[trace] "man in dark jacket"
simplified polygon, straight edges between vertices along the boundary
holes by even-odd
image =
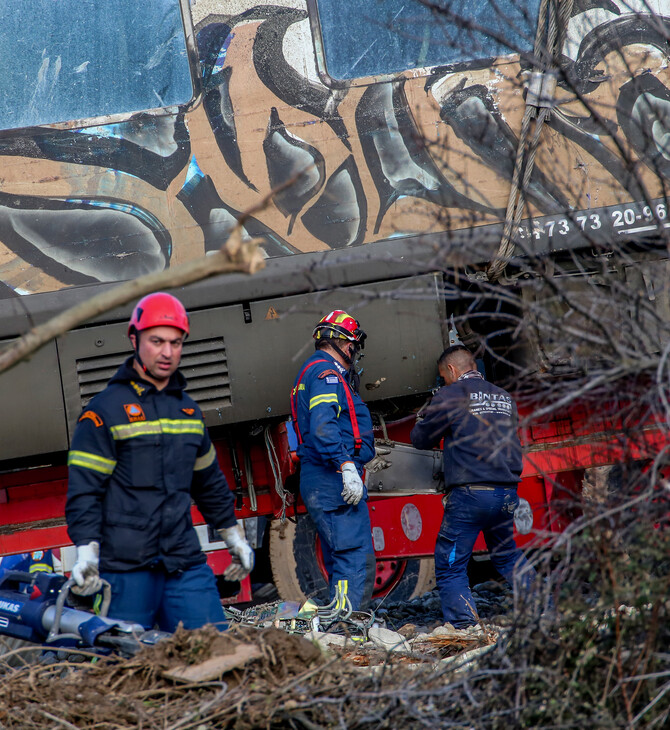
[[[516,571],[524,588],[529,589],[535,578],[535,572],[515,544],[513,536],[513,514],[519,503],[517,488],[522,469],[522,449],[517,433],[518,416],[515,402],[506,391],[486,381],[478,371],[473,355],[464,346],[456,345],[444,351],[438,361],[439,372],[445,382],[411,432],[412,444],[419,449],[432,448],[444,437],[443,465],[446,492],[444,518],[438,535],[435,552],[436,575],[444,620],[460,630],[478,622],[468,579],[467,567],[478,533],[483,531],[493,564],[500,573],[511,582]]]
[[[365,487],[362,480],[363,466],[375,456],[371,415],[358,393],[351,369],[366,336],[355,319],[342,310],[336,310],[322,318],[315,328],[316,351],[302,366],[291,394],[292,415],[299,442],[298,453],[300,460],[300,493],[319,533],[329,584],[331,602],[338,593],[346,605],[345,595],[355,611],[365,606],[371,597],[375,571],[375,561]]]
[[[234,560],[224,576],[232,581],[244,578],[253,566],[253,551],[244,538],[234,515],[234,498],[221,471],[198,406],[185,392],[186,381],[178,370],[183,342],[189,332],[189,320],[182,303],[170,294],[158,293],[142,298],[133,311],[128,331],[134,351],[99,395],[95,396],[81,413],[68,457],[69,477],[66,513],[69,536],[77,547],[77,558],[71,574],[76,583],[74,590],[85,596],[96,592],[101,586],[99,574],[112,585],[112,601],[109,612],[112,617],[138,622],[150,630],[156,623],[162,630],[173,631],[181,620],[186,628],[197,628],[209,622],[226,627],[214,575],[207,564],[191,519],[192,498],[209,524],[221,533]]]

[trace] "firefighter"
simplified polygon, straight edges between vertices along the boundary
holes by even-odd
[[[300,494],[319,532],[329,584],[331,602],[339,595],[346,606],[345,594],[354,610],[364,607],[371,598],[375,568],[366,490],[362,480],[364,464],[375,456],[371,415],[359,394],[354,366],[359,350],[363,348],[366,336],[355,319],[342,310],[336,310],[323,317],[313,331],[316,352],[302,365],[291,394],[291,408],[298,441],[298,455],[300,459]]]
[[[445,349],[438,361],[438,368],[445,385],[439,389],[410,433],[412,444],[419,449],[432,448],[444,437],[443,464],[446,493],[444,515],[435,548],[435,569],[444,620],[460,630],[477,623],[475,606],[469,585],[467,567],[479,532],[483,531],[492,562],[497,571],[512,583],[515,575],[522,589],[530,590],[535,579],[535,572],[515,543],[513,536],[513,515],[519,503],[517,488],[522,469],[522,449],[517,433],[517,411],[515,402],[505,390],[487,382],[479,372],[473,355],[461,344]]]
[[[69,474],[66,514],[69,535],[78,550],[72,572],[74,591],[87,596],[100,590],[100,576],[112,585],[111,617],[138,622],[148,630],[157,625],[161,630],[174,631],[181,620],[185,628],[197,628],[209,622],[225,628],[224,616],[213,572],[208,566],[190,517],[192,498],[207,522],[221,533],[234,560],[223,575],[230,580],[242,580],[253,567],[254,554],[234,516],[234,498],[221,471],[198,405],[185,393],[186,380],[178,369],[184,341],[189,333],[189,318],[181,302],[167,293],[153,293],[136,303],[127,332],[134,351],[118,370],[104,390],[90,401],[79,417],[68,458]]]
[[[12,571],[16,571],[32,573],[41,572],[54,573],[54,562],[51,550],[43,551],[39,550],[32,553],[25,553],[0,557],[0,579],[7,572]]]

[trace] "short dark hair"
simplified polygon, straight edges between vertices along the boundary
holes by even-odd
[[[473,354],[463,345],[454,345],[447,348],[442,352],[437,361],[438,367],[447,364],[454,359],[459,359],[467,357],[471,362],[472,365],[477,365]]]

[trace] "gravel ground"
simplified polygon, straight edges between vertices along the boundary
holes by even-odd
[[[445,624],[441,612],[439,595],[436,589],[412,600],[393,603],[387,603],[383,600],[377,602],[373,607],[378,618],[384,620],[388,628],[398,630],[410,624],[416,632],[430,632],[437,626]],[[506,584],[491,580],[487,580],[472,587],[473,596],[480,619],[494,623],[504,622],[504,616],[512,607],[512,591]]]

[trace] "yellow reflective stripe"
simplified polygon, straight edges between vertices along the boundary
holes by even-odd
[[[29,573],[40,572],[44,572],[53,573],[53,568],[49,565],[45,563],[35,563],[29,566]]]
[[[334,403],[339,405],[337,394],[325,394],[317,396],[310,399],[309,406],[309,410],[320,404],[327,403]]]
[[[113,426],[110,430],[115,440],[124,440],[140,436],[164,433],[177,435],[191,433],[199,435],[204,435],[204,424],[202,420],[161,419],[154,421],[143,421]]]
[[[93,470],[103,474],[110,474],[113,472],[117,462],[91,453],[81,451],[71,450],[68,455],[68,466],[77,466]]]
[[[213,445],[211,445],[210,448],[206,454],[196,459],[194,466],[194,471],[202,470],[208,467],[213,463],[216,458],[216,453],[215,449]]]
[[[169,433],[176,434],[187,433],[204,434],[204,423],[200,420],[186,420],[164,419],[160,419],[159,423],[160,423],[164,433]]]
[[[161,429],[159,421],[145,421],[135,423],[121,424],[110,428],[112,435],[115,440],[123,440],[144,435],[161,434]]]
[[[346,598],[348,591],[348,580],[342,579],[337,581],[336,600],[336,609],[344,609],[346,605]]]

